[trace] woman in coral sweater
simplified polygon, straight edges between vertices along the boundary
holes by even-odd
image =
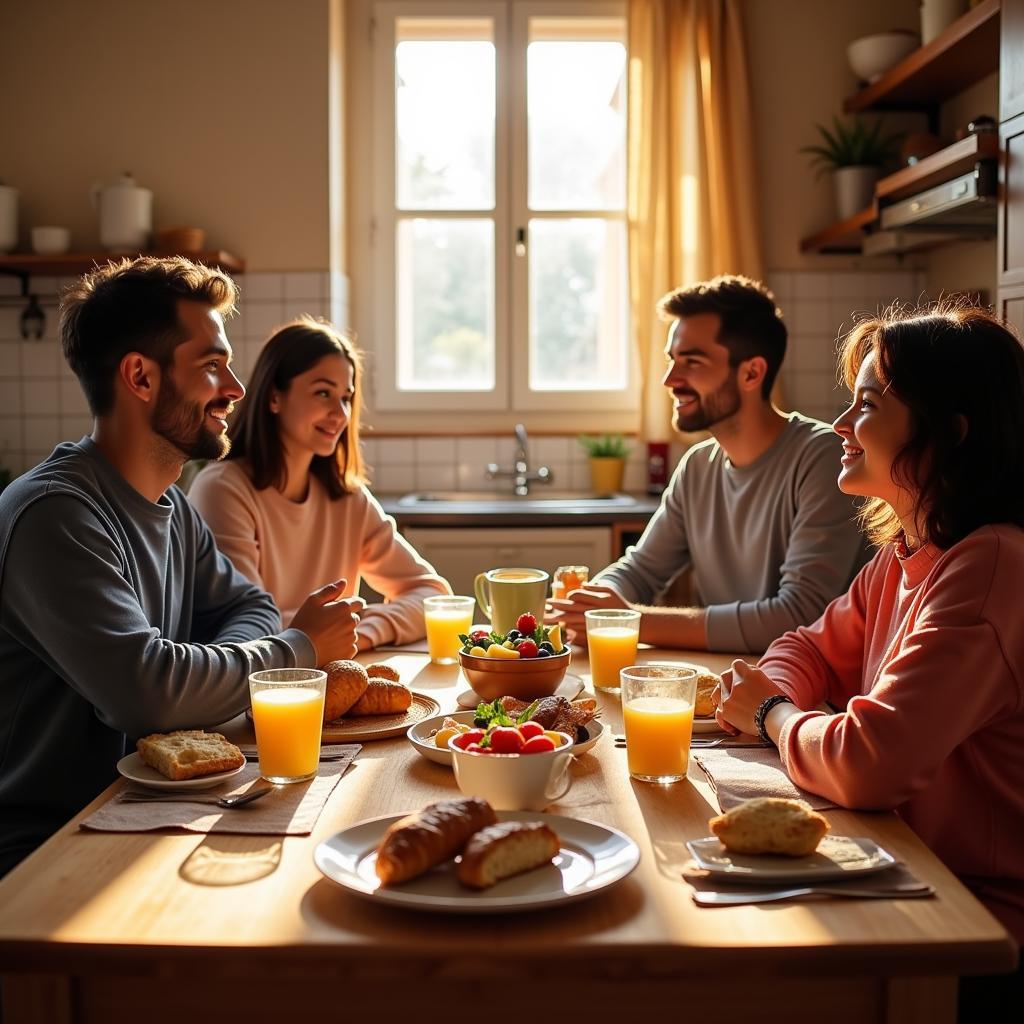
[[[758,733],[776,744],[793,782],[842,806],[863,809],[893,808],[1017,937],[1024,941],[1024,610],[1020,598],[1024,567],[1024,348],[998,319],[977,308],[943,308],[864,321],[847,337],[840,360],[853,402],[833,425],[844,440],[838,486],[866,499],[861,514],[866,531],[882,549],[815,624],[786,634],[770,646],[756,668],[738,660],[724,684],[719,721],[735,732]],[[826,701],[836,714],[813,710]]]
[[[324,322],[306,316],[277,330],[263,348],[252,371],[247,395],[228,432],[233,445],[225,461],[206,466],[194,480],[188,495],[214,533],[220,548],[243,574],[272,594],[287,624],[309,590],[338,579],[345,579],[344,597],[358,593],[362,577],[385,601],[367,605],[356,632],[359,649],[412,641],[425,635],[422,598],[451,592],[447,582],[404,540],[366,487],[359,443],[361,357],[351,339]]]

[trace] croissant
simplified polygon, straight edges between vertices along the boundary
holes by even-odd
[[[329,722],[341,717],[361,698],[368,686],[368,678],[366,670],[359,663],[348,660],[334,660],[323,666],[327,676],[324,710],[324,721]]]
[[[396,821],[389,827],[378,846],[376,864],[377,877],[386,885],[404,882],[421,874],[459,853],[472,835],[480,829],[496,822],[496,814],[488,802],[478,797],[469,797],[438,802]]]
[[[408,710],[412,701],[412,691],[403,684],[381,678],[371,677],[362,695],[348,711],[349,716],[365,716],[402,713]]]

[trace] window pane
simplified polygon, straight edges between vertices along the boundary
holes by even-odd
[[[396,202],[399,209],[493,209],[494,203],[495,73],[495,47],[489,40],[432,40],[403,41],[396,45]]]
[[[528,92],[528,201],[531,209],[623,209],[625,205],[625,141],[626,119],[625,94],[626,50],[622,43],[606,41],[536,41],[529,44],[527,58]]]
[[[495,382],[494,297],[494,229],[492,220],[472,219],[413,219],[400,221],[397,231],[397,314],[398,320],[397,387],[404,390],[492,390]]]
[[[537,390],[624,389],[627,385],[627,278],[625,225],[620,221],[581,219],[537,219],[530,222],[530,353],[529,388]]]

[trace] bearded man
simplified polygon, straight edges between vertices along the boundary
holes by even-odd
[[[230,368],[231,353],[222,318],[233,310],[237,288],[228,276],[185,260],[141,258],[108,265],[84,276],[62,296],[60,334],[65,357],[81,383],[95,420],[91,436],[64,444],[0,494],[0,876],[113,781],[117,762],[147,733],[217,725],[242,712],[248,704],[248,675],[259,668],[312,666],[354,655],[360,599],[339,600],[345,581],[333,582],[310,596],[285,631],[272,599],[233,568],[175,482],[188,458],[221,459],[228,452],[226,417],[245,390]]]
[[[843,592],[869,554],[855,523],[855,508],[837,486],[842,443],[829,425],[794,413],[781,413],[769,396],[785,353],[787,332],[772,294],[763,284],[740,276],[722,276],[668,293],[659,303],[659,313],[670,322],[663,382],[674,398],[674,425],[681,431],[710,431],[711,439],[690,448],[679,463],[657,511],[637,545],[585,587],[552,604],[551,621],[560,621],[575,634],[582,637],[586,609],[636,607],[642,612],[640,640],[657,646],[759,653],[783,633],[816,620],[831,600]],[[664,607],[655,604],[672,579],[688,566],[693,571],[700,607]]]

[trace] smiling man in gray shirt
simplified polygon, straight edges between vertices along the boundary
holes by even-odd
[[[675,425],[682,431],[708,430],[713,438],[689,449],[677,467],[657,511],[636,546],[568,599],[552,602],[556,619],[580,636],[585,629],[584,612],[591,608],[635,606],[642,611],[640,640],[657,646],[759,653],[784,632],[816,620],[831,600],[842,593],[870,553],[855,523],[855,506],[836,486],[842,442],[828,425],[795,413],[784,414],[772,405],[769,394],[785,353],[786,329],[771,293],[760,283],[738,276],[724,276],[667,294],[658,307],[671,322],[666,353],[668,365],[663,382],[675,399]],[[674,576],[691,566],[701,606],[689,608],[658,607],[654,604]]]

